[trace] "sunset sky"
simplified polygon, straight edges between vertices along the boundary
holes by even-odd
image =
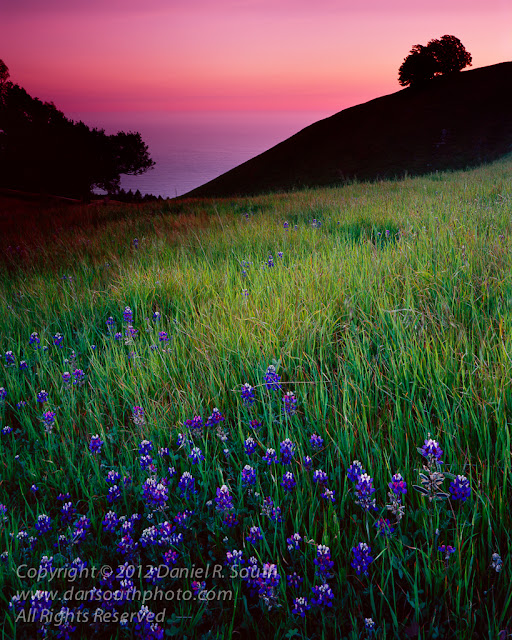
[[[315,0],[2,0],[0,27],[1,57],[9,67],[12,79],[38,98],[54,101],[63,112],[86,111],[283,110],[323,110],[332,112],[399,89],[396,71],[412,46],[449,33],[459,37],[473,57],[473,68],[512,60],[512,0]]]

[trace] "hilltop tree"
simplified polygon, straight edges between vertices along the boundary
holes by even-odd
[[[20,86],[7,81],[9,76],[7,66],[0,60],[0,186],[29,191],[45,192],[88,199],[93,188],[98,187],[114,194],[119,188],[121,174],[139,175],[153,167],[155,163],[150,158],[147,145],[143,142],[140,133],[122,132],[108,136],[103,129],[91,128],[82,122],[70,121],[53,103],[45,102],[31,96]]]
[[[417,44],[413,46],[408,57],[403,62],[399,70],[399,84],[403,86],[419,86],[423,84],[434,77],[437,71],[438,67],[436,60],[426,46]]]
[[[471,66],[472,58],[471,54],[467,51],[459,39],[451,35],[444,35],[442,38],[429,41],[427,48],[432,54],[436,61],[439,74],[446,74],[460,71],[467,66]]]
[[[425,46],[417,44],[413,46],[408,57],[404,59],[399,71],[398,81],[401,86],[417,87],[437,76],[457,72],[471,64],[472,58],[458,38],[450,35],[446,35],[439,39],[433,39]]]

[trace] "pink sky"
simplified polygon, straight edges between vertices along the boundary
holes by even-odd
[[[78,0],[3,0],[0,26],[1,58],[9,67],[12,80],[24,86],[32,95],[54,102],[62,111],[239,110],[322,110],[333,113],[344,108],[400,89],[397,80],[398,68],[412,46],[449,33],[459,37],[473,57],[473,68],[512,60],[512,2],[506,0]]]

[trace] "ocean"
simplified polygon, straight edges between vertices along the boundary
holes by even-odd
[[[120,131],[138,131],[149,148],[150,155],[156,163],[155,168],[140,176],[122,176],[121,181],[122,188],[163,197],[174,197],[185,193],[259,154],[309,125],[332,114],[324,112],[298,111],[244,112],[158,112],[81,112],[65,113],[72,120],[81,120],[90,126],[102,127],[108,134]]]

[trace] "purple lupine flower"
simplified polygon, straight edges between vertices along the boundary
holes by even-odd
[[[302,538],[299,533],[294,533],[291,537],[287,538],[286,543],[287,541],[288,550],[293,551],[291,550],[296,550],[300,549],[300,543],[302,540]]]
[[[159,311],[155,311],[153,314],[153,320],[154,322],[158,322],[161,318],[161,313]]]
[[[115,512],[111,511],[108,511],[104,518],[102,522],[103,527],[108,531],[111,532],[115,531],[119,524],[119,520]]]
[[[274,449],[270,448],[266,450],[266,454],[261,458],[270,466],[273,463],[278,463],[279,461],[277,457],[277,455]]]
[[[202,417],[197,415],[191,419],[187,419],[184,423],[185,427],[190,430],[191,434],[198,434],[202,433],[203,425],[203,421]]]
[[[262,425],[262,421],[261,423],[258,419],[254,419],[250,421],[250,428],[254,430],[258,430]]]
[[[292,492],[296,485],[296,481],[292,472],[286,472],[283,477],[281,484],[287,492]]]
[[[372,618],[365,618],[364,621],[365,625],[365,629],[371,632],[372,631],[375,629],[375,623]]]
[[[226,564],[233,567],[238,566],[244,564],[243,553],[241,550],[234,550],[232,551],[227,551],[226,556]]]
[[[217,496],[215,499],[216,505],[216,509],[220,511],[230,511],[234,509],[233,502],[233,498],[230,494],[227,486],[223,484],[223,486],[217,489]]]
[[[178,512],[174,518],[174,522],[180,526],[186,528],[188,527],[188,523],[191,517],[194,513],[194,512],[188,509],[183,512]]]
[[[296,411],[297,400],[295,396],[294,392],[290,391],[283,396],[282,401],[283,405],[283,410],[285,414],[290,416],[295,415]]]
[[[179,557],[177,552],[172,550],[169,550],[163,554],[163,561],[165,565],[169,567],[175,565]]]
[[[334,562],[331,559],[330,548],[324,545],[318,545],[317,550],[317,556],[314,560],[314,563],[317,567],[316,574],[320,576],[325,580],[331,576],[330,569],[334,566]]]
[[[110,470],[107,474],[106,478],[106,482],[110,484],[116,484],[120,481],[121,477],[120,473],[114,470]]]
[[[370,555],[371,549],[366,543],[360,542],[357,546],[352,549],[354,556],[351,566],[356,569],[357,576],[361,574],[368,575],[368,567],[374,559]]]
[[[318,484],[321,485],[326,485],[328,481],[328,477],[327,473],[322,470],[316,470],[313,475],[313,481]]]
[[[218,408],[214,408],[206,423],[206,427],[216,426],[217,425],[221,422],[225,420],[225,418],[219,410]]]
[[[274,260],[272,255],[269,255],[269,256],[266,263],[269,268],[274,267]]]
[[[118,341],[122,340],[122,334],[121,332],[117,332],[114,334],[114,338],[117,342]]]
[[[385,537],[390,537],[394,531],[394,527],[390,523],[389,519],[379,518],[374,525],[377,529],[380,536]]]
[[[62,374],[62,378],[65,385],[69,385],[71,381],[72,377],[70,372],[67,371]]]
[[[292,610],[292,614],[302,616],[300,617],[304,618],[307,610],[311,609],[311,605],[308,604],[307,598],[303,597],[294,598],[294,602]],[[289,223],[285,223],[286,225]],[[284,228],[288,228],[287,226]]]
[[[254,485],[256,482],[256,472],[254,468],[248,465],[245,465],[241,473],[242,480],[242,484],[245,486]]]
[[[2,429],[2,433],[3,435],[7,435],[11,434],[13,430],[12,427],[8,426],[3,427]]]
[[[78,368],[73,371],[73,385],[80,386],[84,384],[85,380],[85,374],[83,370]]]
[[[295,572],[292,574],[290,574],[286,576],[288,586],[292,588],[297,589],[299,588],[303,581],[303,579],[300,575]]]
[[[471,493],[471,489],[469,481],[466,477],[461,475],[457,475],[457,476],[452,482],[449,487],[449,490],[452,495],[452,499],[456,500],[460,500],[462,502],[466,501],[470,497]]]
[[[250,528],[249,533],[246,538],[251,544],[257,544],[263,537],[260,527],[256,526],[254,526]]]
[[[262,508],[262,514],[267,516],[274,522],[281,522],[282,520],[281,511],[281,507],[275,506],[273,501],[270,497],[266,497],[264,501]]]
[[[423,447],[419,450],[421,454],[429,460],[435,460],[437,463],[442,464],[441,458],[443,455],[443,451],[440,447],[437,441],[433,440],[429,438],[430,439],[425,439]]]
[[[309,469],[312,467],[312,458],[309,456],[304,456],[303,461],[304,468]]]
[[[130,323],[133,321],[133,314],[131,308],[128,306],[126,306],[123,314],[123,318],[125,322]]]
[[[46,402],[47,402],[49,394],[44,390],[41,390],[37,395],[37,402],[42,404]]]
[[[28,364],[25,360],[21,360],[19,366],[20,370],[27,370],[28,368]]]
[[[22,599],[20,595],[16,594],[12,596],[8,606],[9,609],[13,610],[15,614],[21,613],[23,610],[25,606],[26,602],[26,600]]]
[[[70,524],[74,519],[77,513],[76,509],[71,501],[68,501],[63,504],[60,511],[61,513],[61,523],[64,525]]]
[[[56,333],[53,337],[53,342],[54,346],[59,347],[57,348],[62,348],[63,344],[63,338],[62,334],[58,333]]]
[[[501,556],[497,553],[493,553],[491,559],[491,568],[495,570],[497,573],[501,572],[501,571],[503,567],[503,562]]]
[[[33,346],[34,348],[38,348],[40,345],[40,340],[39,336],[37,332],[33,332],[30,337],[29,340],[29,344]]]
[[[146,440],[141,441],[139,445],[139,455],[142,456],[148,455],[153,449],[153,445],[152,441]],[[140,409],[140,407],[134,407],[134,415],[135,413],[135,409]]]
[[[138,249],[139,245],[139,241],[138,238],[134,238],[133,241],[133,245],[135,249]]]
[[[158,335],[160,343],[161,342],[169,342],[169,338],[168,333],[164,331],[160,331]]]
[[[233,527],[238,525],[239,524],[238,517],[234,512],[229,512],[224,515],[223,522],[223,524],[229,527]]]
[[[109,488],[107,496],[107,499],[109,503],[110,504],[121,499],[121,492],[118,486],[118,485],[115,484]]]
[[[143,455],[139,457],[140,467],[143,471],[148,469],[153,472],[156,468],[154,464],[153,465],[153,460],[152,456],[148,455]]]
[[[137,335],[138,331],[138,330],[134,328],[130,323],[125,330],[125,335],[128,341],[130,341]]]
[[[96,435],[92,436],[89,444],[89,448],[90,452],[94,454],[102,452],[101,451],[101,449],[105,442],[101,440],[100,436],[96,434]]]
[[[332,600],[334,599],[334,595],[330,586],[326,583],[319,586],[314,586],[312,589],[314,595],[311,600],[312,605],[314,606],[323,608],[332,606]]]
[[[284,254],[282,253],[284,252],[280,251],[278,253],[278,258],[282,259]]]
[[[247,455],[250,456],[253,454],[256,449],[257,443],[256,445],[256,441],[251,437],[248,437],[244,442],[244,447]]]
[[[246,406],[252,405],[255,401],[255,397],[253,387],[249,383],[245,383],[241,389],[241,396],[243,401]]]
[[[352,464],[348,467],[347,471],[347,475],[348,479],[352,482],[357,482],[360,476],[366,473],[362,466],[361,462],[358,460],[354,460]]]
[[[268,604],[273,603],[276,597],[276,590],[279,584],[281,577],[275,564],[267,563],[263,564],[262,572],[258,579],[259,585],[259,596]]]
[[[111,316],[109,316],[106,321],[106,324],[109,329],[115,325],[115,321],[113,317]]]
[[[371,497],[376,490],[373,486],[373,479],[368,474],[364,473],[358,479],[356,486],[356,503],[359,504],[364,511],[376,510],[376,503],[375,499]]]
[[[277,375],[275,367],[273,365],[269,365],[266,372],[265,376],[265,380],[266,388],[270,390],[278,390],[282,388],[280,383],[281,377]]]
[[[283,224],[283,228],[286,229],[290,228],[289,227],[289,224],[286,220]]]
[[[49,411],[42,414],[42,420],[45,426],[45,430],[47,433],[51,433],[54,425],[55,424],[56,412],[53,412]]]
[[[179,488],[183,497],[188,498],[192,494],[197,493],[197,490],[195,488],[195,478],[188,472],[184,472],[182,475],[178,484],[178,488]]]
[[[320,497],[325,500],[329,500],[332,503],[334,503],[336,499],[335,496],[335,490],[332,490],[326,487],[325,487],[322,492],[321,491]]]
[[[138,543],[134,541],[132,537],[128,534],[124,535],[120,541],[117,545],[117,550],[123,555],[131,557],[138,548]]]
[[[5,354],[6,367],[7,366],[13,366],[15,363],[15,357],[12,351],[7,351]]]
[[[281,462],[283,465],[287,465],[291,463],[293,456],[295,452],[295,444],[289,439],[287,439],[280,443]]]
[[[52,522],[51,517],[45,514],[38,515],[35,525],[35,527],[39,535],[43,535],[44,533],[49,532],[52,528]]]
[[[438,551],[444,554],[444,558],[446,562],[447,561],[451,558],[450,557],[456,550],[453,546],[449,545],[443,545],[445,544],[438,546]]]
[[[324,441],[319,435],[315,434],[313,434],[310,439],[310,443],[312,448],[315,449],[321,449],[324,445]]]
[[[191,459],[193,464],[197,464],[200,462],[205,460],[205,458],[202,452],[198,447],[194,447],[190,453],[189,456]]]
[[[30,619],[36,622],[40,620],[43,613],[51,610],[52,604],[51,593],[47,591],[37,590],[32,597],[30,603],[30,608],[29,613]]]
[[[145,425],[145,414],[144,409],[140,406],[133,406],[132,411],[132,419],[135,425],[140,426],[141,426]]]
[[[407,484],[401,474],[397,473],[392,476],[392,482],[390,482],[388,486],[395,495],[399,496],[403,494],[404,496],[407,492]]]
[[[143,498],[148,505],[153,506],[164,507],[168,499],[168,490],[166,485],[154,478],[149,478],[144,482],[143,489]]]

